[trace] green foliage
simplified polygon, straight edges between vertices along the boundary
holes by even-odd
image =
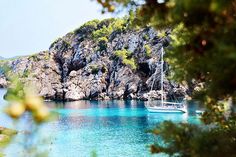
[[[84,24],[80,27],[74,30],[74,34],[77,34],[81,32],[81,30],[86,29],[93,30],[97,29],[98,22],[99,24],[100,22],[100,21],[96,19],[95,20],[89,21]]]
[[[146,44],[144,47],[146,52],[146,54],[149,58],[151,55],[151,47],[150,46]]]
[[[100,20],[96,19],[95,20],[89,21],[81,26],[80,28],[84,28],[90,26],[95,27],[93,28],[97,27],[98,23],[100,23]]]
[[[44,58],[46,61],[50,59],[50,54],[48,53],[46,53],[44,57]]]
[[[172,28],[172,34],[168,37],[164,33],[160,36],[163,40],[171,38],[171,46],[166,51],[166,60],[170,65],[171,70],[174,75],[174,79],[180,82],[184,81],[191,87],[192,83],[204,83],[203,87],[200,91],[195,91],[195,97],[203,103],[206,111],[202,116],[202,122],[213,127],[210,129],[205,129],[205,127],[200,127],[188,124],[175,124],[163,123],[160,136],[166,143],[165,147],[158,145],[152,149],[154,153],[164,152],[171,155],[180,156],[205,156],[209,157],[228,156],[235,156],[235,150],[234,149],[236,144],[235,125],[229,127],[229,123],[236,123],[236,114],[234,110],[230,112],[225,110],[221,111],[222,105],[222,100],[228,106],[229,110],[235,108],[236,100],[236,75],[235,71],[236,67],[236,40],[235,36],[236,32],[236,20],[235,16],[236,8],[236,0],[211,0],[207,1],[191,0],[170,0],[161,2],[152,0],[143,1],[140,5],[137,5],[138,1],[127,0],[123,1],[117,0],[108,0],[106,1],[98,1],[101,5],[109,11],[109,7],[113,6],[116,8],[126,8],[131,10],[135,10],[132,17],[135,24],[142,26],[152,26],[159,30],[164,30],[167,28]],[[191,130],[186,132],[185,130]]]
[[[23,90],[24,88],[23,84],[19,81],[18,77],[14,76],[16,77],[11,78],[11,85],[8,89],[7,92],[4,97],[7,101],[15,101],[17,102],[22,101],[25,96],[25,94]]]
[[[165,31],[166,30],[162,30],[158,32],[158,36],[159,38],[163,38],[167,37],[167,35]]]
[[[17,134],[17,131],[15,130],[5,128],[1,127],[0,128],[0,134],[8,135],[9,136]]]
[[[4,60],[0,60],[0,65],[1,65],[7,61]]]
[[[130,58],[130,57],[132,53],[132,52],[129,51],[125,49],[121,50],[115,51],[115,56],[116,56],[122,60],[122,63],[128,66],[132,69],[135,70],[137,68],[134,58]]]
[[[116,56],[121,58],[122,59],[126,59],[127,57],[131,57],[129,56],[133,53],[125,49],[122,50],[119,50],[115,51],[115,54]]]
[[[105,37],[101,37],[97,40],[100,42],[102,42],[107,43],[108,41],[109,40]]]
[[[22,77],[25,78],[29,77],[29,76],[31,73],[29,69],[27,69],[23,72]]]
[[[99,69],[98,65],[92,65],[90,66],[91,72],[91,73],[95,75],[96,74],[98,74],[99,70]]]
[[[39,61],[39,59],[37,55],[39,54],[36,54],[38,53],[34,54],[30,56],[29,55],[29,59],[31,59],[35,62]]]
[[[7,146],[11,141],[15,134],[16,136],[17,132],[17,131],[14,130],[1,127],[0,128],[0,137],[1,135],[0,142],[0,149]],[[0,155],[1,157],[1,152]]]
[[[124,64],[130,67],[131,69],[136,70],[137,68],[134,58],[129,59],[125,58],[127,59],[123,59],[123,64]]]
[[[113,30],[111,26],[108,27],[104,26],[102,28],[97,30],[92,33],[92,35],[94,39],[98,39],[102,37],[107,37],[111,34]]]
[[[125,19],[117,18],[111,25],[111,26],[114,32],[115,31],[121,31],[125,29],[126,20]]]
[[[151,131],[154,135],[161,137],[164,143],[157,142],[150,147],[152,153],[158,153],[163,152],[171,156],[181,156],[185,157],[189,156],[200,157],[220,157],[224,156],[231,157],[235,156],[236,152],[235,148],[236,146],[235,140],[236,134],[236,129],[235,124],[227,127],[226,129],[221,127],[213,127],[201,126],[190,124],[182,123],[176,124],[170,121],[166,121],[162,123],[162,124]]]
[[[115,51],[115,54],[116,56],[121,58],[122,59],[127,58],[127,50],[119,50]]]
[[[96,30],[92,32],[92,35],[93,39],[98,39],[104,37],[108,38],[112,32],[117,31],[122,31],[125,27],[125,21],[126,20],[122,19],[116,18],[118,19],[111,19],[105,20],[107,21],[108,25],[102,25],[102,27],[101,28]],[[107,23],[104,21],[100,22],[100,24],[105,23]]]
[[[127,19],[127,29],[131,29],[138,30],[140,29],[140,26],[135,24],[136,17],[135,16],[135,12],[132,10],[130,10],[129,15]]]
[[[107,46],[108,40],[106,37],[102,37],[98,39],[99,50],[101,51],[106,50]]]
[[[143,39],[144,40],[146,41],[149,40],[149,36],[146,34],[144,34]]]
[[[6,75],[11,71],[11,67],[9,66],[7,62],[3,62],[1,63],[0,64],[0,71],[1,71]]]

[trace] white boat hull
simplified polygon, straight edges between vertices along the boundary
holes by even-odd
[[[196,110],[195,113],[198,114],[203,114],[205,112],[202,110]]]

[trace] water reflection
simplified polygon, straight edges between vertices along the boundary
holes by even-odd
[[[127,100],[128,101],[118,100],[112,100],[96,101],[84,100],[80,100],[82,101],[64,102],[54,102],[50,101],[45,103],[49,106],[49,107],[54,109],[56,108],[73,109],[80,109],[97,108],[121,108],[119,109],[126,108],[143,108],[144,104],[143,106],[144,102],[143,101]]]

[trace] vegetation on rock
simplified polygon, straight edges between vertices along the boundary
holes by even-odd
[[[108,37],[100,37],[98,40],[99,51],[101,51],[106,50],[107,46],[108,39],[106,38]]]
[[[98,74],[99,70],[99,69],[98,65],[92,65],[90,66],[91,70],[91,73],[94,74]]]
[[[115,55],[122,60],[122,63],[128,66],[132,69],[135,70],[137,68],[134,58],[130,58],[130,57],[132,53],[132,52],[129,51],[125,49],[121,50],[119,50],[115,51]]]
[[[151,47],[150,46],[146,44],[144,47],[146,52],[146,54],[149,58],[151,54]]]

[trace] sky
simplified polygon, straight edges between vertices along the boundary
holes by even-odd
[[[15,56],[33,54],[43,50],[47,50],[52,42],[56,39],[77,28],[87,21],[94,19],[101,19],[108,18],[114,16],[109,14],[101,15],[101,6],[96,3],[96,1],[86,0],[0,0],[0,56],[7,58]]]

